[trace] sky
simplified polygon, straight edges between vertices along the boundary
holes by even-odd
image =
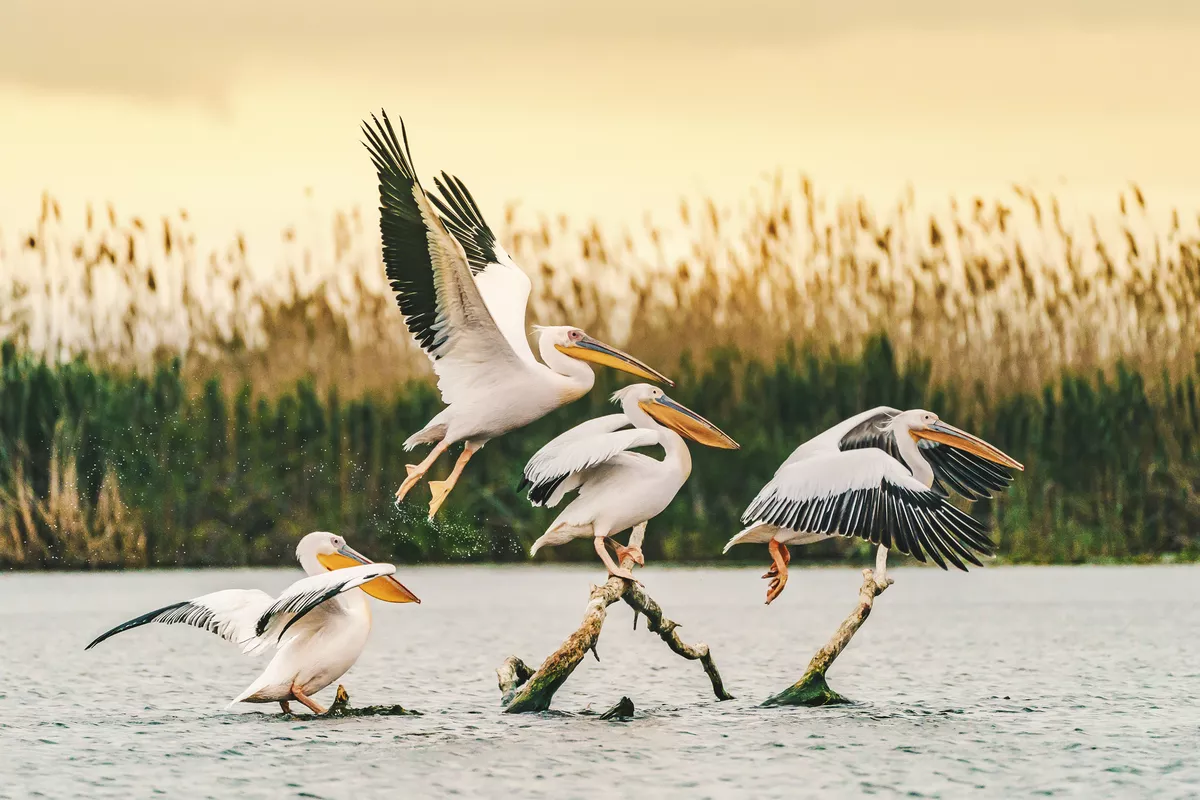
[[[707,195],[734,204],[769,174],[807,172],[830,193],[855,191],[877,200],[898,197],[909,183],[921,197],[1000,191],[1014,181],[1050,186],[1102,207],[1115,207],[1117,190],[1136,179],[1153,202],[1200,209],[1200,109],[1194,89],[1200,85],[1200,4],[1189,1],[922,0],[792,1],[613,0],[594,6],[549,0],[445,0],[437,2],[274,0],[165,3],[160,0],[0,0],[0,229],[32,223],[44,190],[60,198],[66,213],[82,216],[84,203],[112,201],[122,213],[154,216],[186,207],[201,234],[222,237],[242,229],[263,248],[286,226],[338,208],[375,206],[375,183],[357,128],[362,117],[381,107],[405,120],[418,172],[429,178],[442,168],[463,177],[490,216],[517,200],[522,211],[636,226],[646,213],[669,219],[681,196]]]

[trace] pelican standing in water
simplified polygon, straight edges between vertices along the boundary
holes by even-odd
[[[411,335],[432,360],[441,396],[447,407],[404,443],[406,449],[429,443],[434,448],[420,464],[406,466],[409,474],[394,496],[398,505],[450,445],[464,441],[463,451],[446,481],[429,481],[432,497],[428,514],[432,520],[473,454],[494,438],[528,424],[587,393],[594,385],[594,372],[585,362],[602,364],[648,379],[672,385],[668,379],[642,362],[569,326],[540,327],[538,347],[543,364],[535,360],[525,332],[526,307],[532,282],[500,246],[463,182],[445,173],[435,183],[442,196],[427,196],[415,175],[403,125],[399,139],[385,113],[362,128],[378,175],[381,207],[380,225],[386,271]]]
[[[308,576],[294,583],[276,598],[258,590],[222,590],[162,608],[121,624],[96,638],[85,649],[89,650],[113,635],[150,623],[185,624],[206,630],[254,655],[275,648],[276,653],[261,675],[229,704],[279,702],[285,714],[290,712],[289,701],[297,700],[318,715],[326,712],[311,697],[343,676],[359,658],[371,629],[371,617],[367,595],[392,603],[420,603],[417,597],[393,577],[395,566],[372,562],[347,545],[342,537],[326,532],[313,532],[301,539],[295,554]]]
[[[724,553],[737,543],[768,543],[773,563],[763,578],[771,578],[766,601],[769,605],[783,590],[788,580],[789,545],[804,545],[834,536],[859,537],[877,545],[875,581],[886,587],[886,558],[892,548],[926,562],[926,555],[944,570],[948,563],[966,572],[966,562],[982,567],[975,553],[992,557],[995,547],[978,521],[949,503],[947,487],[970,500],[992,497],[992,492],[1005,490],[1013,480],[1010,469],[1024,470],[1021,464],[983,440],[945,423],[933,412],[879,407],[846,420],[801,445],[787,459],[746,510],[741,521],[748,526],[725,545]]]
[[[739,445],[707,420],[667,397],[661,389],[647,384],[634,384],[617,391],[611,398],[622,406],[622,412],[587,421],[556,437],[535,454],[527,464],[519,490],[529,485],[528,497],[535,506],[555,507],[571,490],[579,493],[532,546],[531,556],[544,546],[562,544],[576,538],[593,537],[594,547],[611,575],[632,580],[631,571],[621,569],[604,546],[607,538],[654,518],[668,506],[690,475],[692,462],[684,437],[711,447],[736,450]],[[615,545],[619,560],[629,553],[637,564],[645,564],[640,549]],[[666,452],[662,461],[631,450],[656,445]]]

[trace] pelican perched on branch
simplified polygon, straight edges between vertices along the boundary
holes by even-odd
[[[327,532],[313,532],[301,539],[295,554],[308,576],[294,583],[276,598],[258,590],[222,590],[162,608],[128,621],[100,635],[85,648],[89,650],[114,635],[150,623],[185,624],[206,630],[240,647],[245,654],[258,654],[275,648],[276,653],[261,675],[230,703],[279,703],[286,714],[290,711],[289,701],[296,700],[318,714],[326,712],[311,697],[341,677],[359,659],[372,625],[367,595],[392,603],[420,603],[417,597],[393,577],[395,566],[372,562],[347,545],[343,538]]]
[[[661,389],[647,384],[634,384],[617,391],[611,398],[622,406],[622,412],[587,421],[561,434],[538,451],[527,464],[519,490],[529,485],[528,497],[535,506],[555,507],[569,492],[578,490],[578,497],[567,506],[532,547],[531,556],[545,545],[559,545],[576,538],[593,537],[595,549],[611,575],[632,579],[631,572],[619,568],[606,550],[605,539],[653,518],[667,507],[690,475],[692,461],[684,437],[711,447],[736,450],[739,445],[710,422],[666,396]],[[658,445],[666,452],[662,461],[631,450]],[[638,564],[644,563],[640,549],[616,546],[618,561],[628,552]]]
[[[948,487],[971,501],[1008,488],[1013,478],[1010,469],[1023,470],[1022,465],[983,440],[943,422],[933,412],[879,407],[846,420],[796,448],[750,505],[741,519],[748,526],[725,545],[724,552],[740,543],[769,543],[773,564],[763,577],[772,579],[765,602],[770,603],[785,589],[790,554],[786,545],[813,543],[836,535],[860,537],[878,545],[875,580],[886,587],[886,557],[891,548],[925,562],[927,557],[945,570],[948,563],[966,572],[966,562],[982,567],[977,555],[994,556],[994,546],[980,523],[948,502]]]
[[[408,476],[395,494],[398,504],[449,446],[462,440],[465,446],[447,481],[430,481],[432,498],[428,513],[432,520],[473,454],[493,438],[526,425],[587,393],[594,384],[594,372],[585,362],[600,363],[651,380],[672,384],[667,378],[640,361],[569,326],[539,328],[539,350],[543,364],[535,360],[525,332],[525,313],[532,282],[500,246],[463,182],[445,173],[435,182],[442,198],[427,196],[416,177],[402,122],[400,139],[385,114],[362,128],[380,181],[381,232],[386,270],[411,334],[433,362],[445,408],[405,442],[405,449],[432,443],[433,449],[419,465],[408,465]]]

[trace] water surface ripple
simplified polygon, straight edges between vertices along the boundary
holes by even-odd
[[[758,569],[646,569],[639,575],[689,641],[707,641],[736,701],[716,703],[700,666],[676,657],[621,605],[614,606],[599,643],[600,664],[588,658],[556,697],[561,711],[604,710],[625,694],[637,704],[636,718],[623,722],[563,714],[502,716],[494,669],[510,653],[536,664],[577,625],[597,569],[580,567],[404,567],[399,575],[425,602],[420,606],[374,606],[375,629],[365,655],[344,680],[355,704],[402,704],[424,716],[286,722],[266,706],[225,707],[262,666],[215,637],[182,626],[141,628],[83,652],[89,639],[118,622],[161,605],[221,588],[256,587],[276,593],[298,575],[289,570],[230,570],[92,574],[7,574],[0,577],[0,797],[348,797],[354,795],[585,797],[598,795],[656,797],[899,795],[919,797],[997,796],[1193,796],[1200,792],[1200,610],[1194,596],[1200,567],[989,568],[966,575],[915,568],[894,569],[897,584],[877,601],[875,612],[830,674],[831,684],[858,704],[826,709],[757,709],[756,703],[791,682],[856,601],[859,573],[849,569],[796,569],[782,599],[766,608]]]

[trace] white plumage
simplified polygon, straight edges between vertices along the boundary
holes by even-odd
[[[214,633],[252,656],[273,650],[277,652],[260,676],[231,702],[280,702],[287,711],[287,701],[298,700],[320,714],[324,712],[310,697],[341,677],[359,658],[372,625],[366,593],[354,590],[366,587],[372,595],[394,602],[420,602],[393,577],[394,565],[371,563],[346,545],[342,538],[322,531],[307,535],[297,547],[297,557],[308,574],[275,597],[259,590],[223,590],[165,607],[123,623],[98,637],[84,649],[90,649],[114,635],[149,623],[189,625]],[[382,582],[376,587],[367,587],[374,581]]]
[[[992,492],[1006,488],[1013,479],[1009,470],[1024,468],[1017,462],[980,439],[940,421],[935,414],[922,410],[905,411],[880,406],[844,421],[798,447],[753,500],[742,517],[747,527],[728,542],[724,551],[740,543],[769,543],[773,562],[766,577],[773,578],[767,603],[779,595],[787,581],[788,545],[807,544],[833,536],[856,536],[878,545],[876,581],[884,582],[887,550],[896,549],[925,562],[927,557],[944,569],[949,565],[965,571],[967,563],[982,565],[976,554],[991,556],[995,548],[980,523],[948,502],[946,485],[968,498],[990,497]]]
[[[521,488],[529,485],[529,497],[534,506],[557,506],[567,493],[578,490],[578,496],[565,507],[543,535],[532,546],[531,555],[544,546],[559,545],[576,538],[593,537],[596,550],[613,575],[632,577],[613,562],[603,544],[606,538],[654,518],[667,507],[691,474],[691,455],[681,434],[714,447],[735,448],[737,444],[712,424],[665,396],[659,388],[637,383],[615,393],[613,399],[621,403],[622,413],[590,420],[562,434],[540,449],[527,463]],[[661,461],[632,450],[650,446],[662,446],[665,456]],[[641,561],[640,551],[634,551],[635,560]]]
[[[441,396],[447,407],[405,442],[406,449],[429,443],[434,449],[420,464],[408,466],[408,476],[395,495],[398,504],[451,444],[464,441],[464,450],[447,481],[431,481],[430,518],[434,516],[473,454],[491,439],[535,421],[551,411],[586,394],[594,385],[594,372],[583,361],[604,364],[647,379],[670,383],[664,376],[626,354],[569,326],[539,328],[539,363],[529,346],[524,325],[531,285],[529,279],[497,242],[465,184],[444,172],[436,184],[440,195],[427,196],[416,177],[404,135],[403,146],[386,116],[363,128],[380,183],[380,226],[386,270],[411,334],[432,360]]]

